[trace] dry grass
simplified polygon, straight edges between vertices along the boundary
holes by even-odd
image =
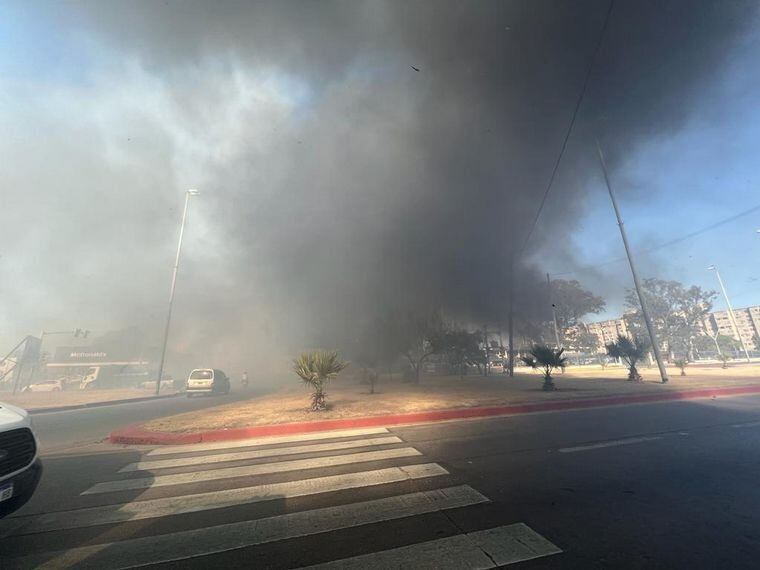
[[[101,390],[93,389],[91,390],[71,390],[55,392],[28,392],[13,394],[6,392],[0,392],[0,401],[27,409],[35,409],[86,404],[144,397],[153,395],[153,390],[135,389],[117,389]],[[169,394],[172,390],[162,390],[162,394]]]
[[[666,385],[659,384],[657,368],[640,370],[646,380],[643,384],[627,382],[625,369],[618,367],[577,367],[555,377],[556,392],[542,392],[540,375],[523,369],[511,379],[503,375],[465,377],[462,381],[457,377],[424,377],[420,385],[408,384],[383,378],[378,384],[377,393],[370,396],[367,386],[350,377],[340,379],[328,387],[328,410],[323,412],[308,412],[309,392],[293,381],[294,387],[264,397],[153,420],[145,426],[155,431],[189,432],[260,425],[382,415],[478,406],[505,405],[520,403],[678,390],[714,386],[735,386],[760,383],[760,365],[735,365],[727,370],[716,367],[688,367],[686,377],[680,377],[678,369],[670,370],[671,382]]]

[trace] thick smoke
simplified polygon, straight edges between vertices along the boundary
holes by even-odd
[[[40,258],[16,270],[33,291],[4,288],[14,303],[4,310],[11,323],[80,319],[139,325],[159,332],[182,190],[198,185],[204,193],[193,201],[176,308],[173,347],[187,362],[222,361],[243,369],[268,358],[279,363],[296,348],[318,345],[343,346],[375,315],[404,307],[441,307],[454,318],[475,323],[503,323],[507,288],[514,280],[519,314],[545,316],[540,269],[521,258],[510,275],[509,258],[525,242],[580,93],[609,5],[608,1],[372,2],[249,2],[78,3],[45,15],[51,26],[81,38],[91,71],[72,84],[43,95],[24,85],[13,86],[13,97],[31,97],[38,105],[27,122],[15,122],[24,158],[3,182],[14,182],[14,200],[42,226],[36,234],[14,233],[20,259],[37,250]],[[603,141],[614,168],[632,148],[660,132],[676,129],[689,115],[689,102],[720,67],[755,8],[739,3],[632,1],[614,5],[568,151],[528,249],[534,260],[544,254],[573,257],[566,247],[589,181],[597,176],[593,138]],[[29,174],[49,157],[53,168],[31,180]]]

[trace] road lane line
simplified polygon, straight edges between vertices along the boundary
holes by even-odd
[[[756,421],[754,422],[750,422],[735,424],[732,425],[733,428],[748,428],[760,426],[760,421]]]
[[[416,456],[422,455],[419,451],[413,448],[408,447],[394,449],[287,461],[208,470],[177,474],[135,478],[98,483],[81,493],[82,495],[149,488],[163,486],[191,483],[198,483],[222,479],[279,473],[353,464],[358,463]]]
[[[581,446],[562,448],[558,450],[561,453],[571,453],[596,449],[610,447],[634,444],[648,441],[661,440],[662,436],[654,436],[650,437],[646,437],[630,438]]]
[[[181,445],[156,448],[145,454],[149,456],[153,456],[184,453],[257,446],[337,438],[383,434],[390,432],[385,428],[361,428],[363,429],[340,430],[310,433],[287,436],[262,437],[231,441]]]
[[[307,567],[310,570],[369,570],[395,568],[434,568],[438,570],[489,569],[563,552],[559,548],[523,523],[518,523],[481,531],[459,535],[365,555],[330,562]]]
[[[369,447],[400,443],[404,443],[400,438],[394,436],[352,440],[336,442],[286,447],[261,449],[241,452],[210,455],[183,457],[175,459],[169,459],[139,462],[130,464],[119,470],[120,473],[177,467],[202,465],[225,462],[300,454],[327,451],[335,451],[363,447]]]
[[[338,506],[334,506],[259,519],[166,534],[82,547],[54,552],[40,552],[20,557],[3,559],[3,570],[16,570],[32,568],[59,569],[72,567],[117,570],[139,566],[177,561],[266,543],[338,530],[489,502],[487,498],[467,485],[407,494]]]
[[[0,522],[0,536],[31,534],[73,528],[79,528],[217,509],[238,505],[313,495],[337,491],[361,488],[446,475],[448,471],[436,463],[428,463],[293,481],[174,497],[137,501],[128,503],[55,512],[35,516],[6,518]]]

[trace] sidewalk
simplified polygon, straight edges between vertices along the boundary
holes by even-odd
[[[32,414],[39,413],[71,410],[85,408],[136,402],[160,398],[172,397],[179,394],[173,390],[164,390],[156,397],[153,390],[135,389],[114,389],[112,390],[75,390],[59,392],[20,392],[16,394],[0,392],[0,401],[22,408]]]
[[[328,388],[329,410],[315,414],[307,410],[309,394],[305,389],[291,389],[261,398],[158,419],[112,433],[111,441],[126,443],[184,443],[333,429],[409,423],[611,405],[752,393],[760,393],[760,366],[736,366],[728,371],[710,367],[689,369],[687,377],[673,376],[667,385],[657,382],[633,383],[626,381],[622,370],[576,370],[556,377],[557,392],[542,392],[540,377],[527,373],[508,378],[502,375],[487,377],[466,377],[462,380],[456,377],[424,378],[420,386],[387,381],[379,383],[376,394],[369,394],[367,386],[348,378],[340,380]],[[645,370],[645,377],[654,378],[656,371]]]

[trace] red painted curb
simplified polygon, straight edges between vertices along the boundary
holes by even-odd
[[[263,436],[284,435],[351,428],[386,426],[494,416],[513,415],[540,412],[579,409],[604,406],[692,399],[760,393],[760,384],[727,388],[711,388],[663,393],[654,393],[629,396],[616,396],[601,398],[555,401],[488,407],[462,408],[392,415],[387,415],[296,423],[276,424],[181,434],[144,430],[140,424],[129,426],[113,431],[109,437],[110,443],[176,445],[204,442],[232,440]]]

